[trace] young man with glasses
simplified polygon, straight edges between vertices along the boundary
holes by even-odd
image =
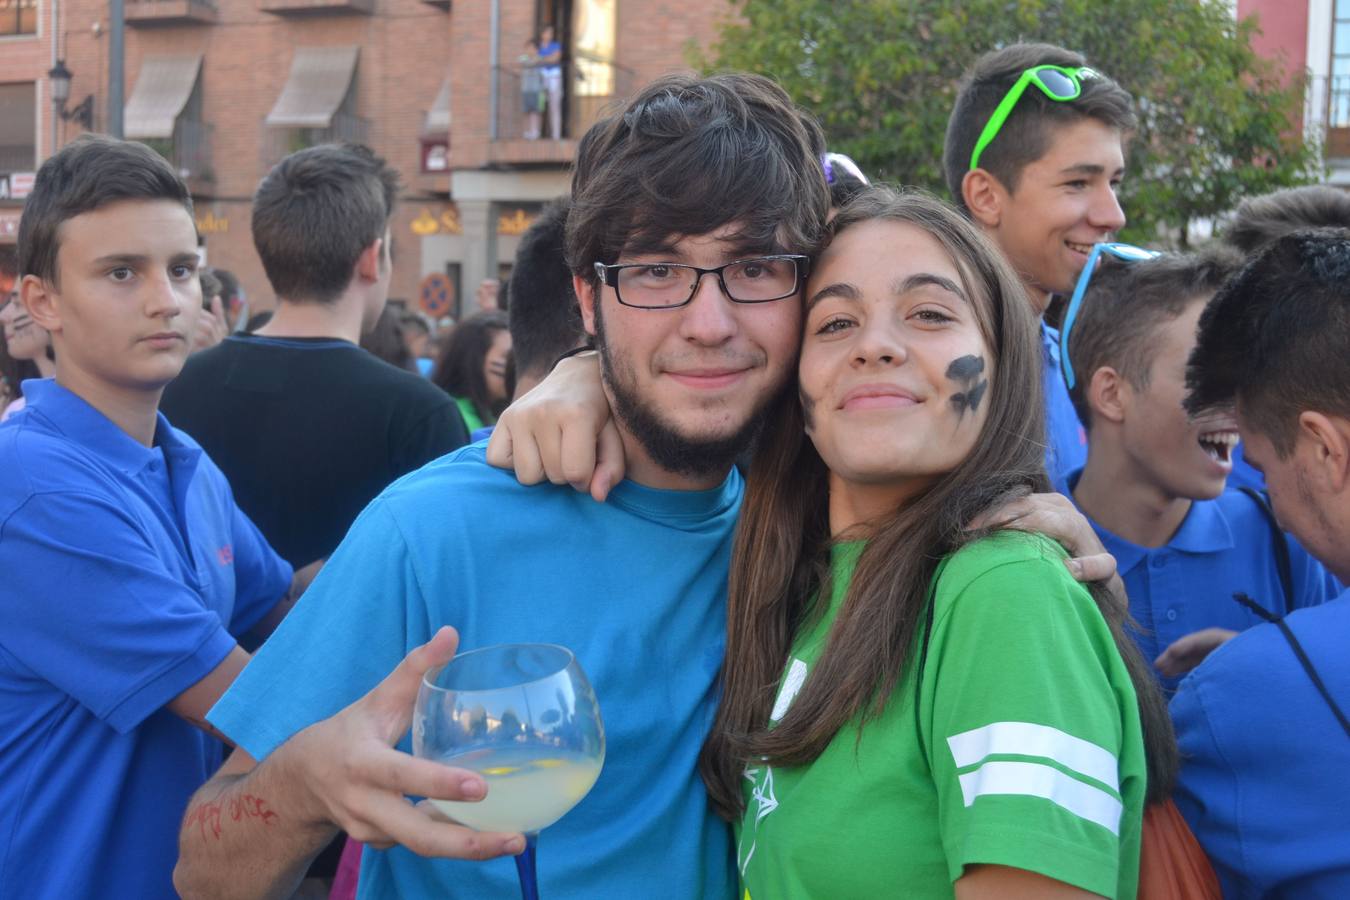
[[[1176,801],[1216,868],[1226,897],[1340,898],[1350,895],[1350,717],[1350,591],[1330,602],[1245,631],[1216,652],[1183,682],[1170,706],[1183,759]],[[1299,232],[1279,239],[1219,292],[1200,320],[1197,347],[1189,359],[1187,409],[1194,414],[1234,409],[1249,461],[1263,471],[1276,517],[1343,582],[1350,582],[1350,353],[1350,231]]]
[[[430,817],[407,802],[404,795],[473,801],[485,793],[482,777],[408,756],[406,736],[420,677],[455,651],[454,623],[466,650],[504,642],[543,641],[568,645],[591,677],[605,718],[608,765],[588,797],[546,834],[539,872],[545,897],[732,897],[736,884],[728,828],[709,811],[695,761],[712,716],[724,643],[727,566],[743,485],[732,465],[792,372],[799,337],[804,260],[821,236],[830,198],[818,166],[823,143],[817,128],[768,80],[753,76],[673,77],[652,84],[584,139],[574,175],[566,249],[585,326],[602,352],[607,396],[619,412],[616,437],[629,459],[629,476],[602,505],[565,488],[527,488],[485,463],[481,447],[461,449],[392,485],[361,515],[300,606],[209,717],[240,748],[188,807],[176,880],[183,894],[283,895],[338,827],[369,845],[362,860],[362,897],[512,896],[517,889],[512,861],[433,863],[417,855],[481,859],[520,851],[521,836],[481,834]]]
[[[1070,473],[1058,484],[1090,519],[1104,545],[1115,556],[1126,587],[1133,624],[1129,629],[1168,692],[1213,649],[1240,631],[1262,623],[1260,616],[1232,599],[1240,591],[1277,614],[1322,603],[1339,592],[1324,567],[1275,527],[1261,498],[1225,488],[1239,434],[1231,416],[1223,412],[1192,420],[1182,407],[1186,360],[1195,344],[1196,324],[1210,299],[1240,265],[1237,255],[1218,249],[1199,254],[1106,260],[1094,274],[1085,269],[1066,318],[1061,358],[1073,403],[1089,437],[1086,466]],[[1282,575],[1279,546],[1289,561],[1287,583]]]
[[[945,177],[956,204],[1001,248],[1022,278],[1030,304],[1043,316],[1054,294],[1069,295],[1096,243],[1108,241],[1126,223],[1116,193],[1124,174],[1124,140],[1136,124],[1131,96],[1111,79],[1088,67],[1082,55],[1047,44],[1014,44],[980,57],[964,77],[948,125],[943,154]],[[1057,333],[1042,325],[1049,445],[1046,463],[1053,477],[1083,466],[1087,441],[1067,396],[1058,361]]]

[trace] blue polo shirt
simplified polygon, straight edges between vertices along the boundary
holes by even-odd
[[[1085,466],[1087,455],[1087,437],[1070,398],[1060,367],[1059,331],[1041,322],[1041,331],[1043,354],[1043,378],[1048,438],[1046,454],[1046,468],[1052,481],[1056,481]]]
[[[1150,664],[1177,639],[1205,628],[1218,627],[1243,631],[1264,621],[1233,599],[1234,592],[1245,593],[1275,615],[1321,604],[1341,591],[1334,577],[1287,534],[1294,597],[1285,597],[1278,575],[1272,525],[1253,499],[1235,490],[1228,490],[1214,500],[1194,501],[1176,534],[1161,548],[1142,547],[1115,535],[1087,517],[1107,550],[1114,556],[1126,588],[1133,625],[1128,629]],[[1180,678],[1166,678],[1155,672],[1166,692],[1175,691]],[[1063,491],[1071,498],[1081,472],[1071,473]]]
[[[0,898],[171,898],[179,823],[189,797],[221,763],[221,744],[166,709],[166,704],[215,668],[248,630],[275,604],[287,588],[292,573],[235,505],[226,479],[194,442],[159,415],[153,447],[143,447],[82,399],[50,380],[24,382],[27,409],[0,426],[0,694]]]
[[[1226,899],[1279,897],[1303,900],[1344,900],[1350,893],[1350,741],[1276,625],[1262,624],[1227,642],[1183,681],[1170,707],[1183,760],[1174,800],[1216,868]],[[1350,594],[1320,606],[1291,614],[1286,621],[1340,710],[1350,714]]]

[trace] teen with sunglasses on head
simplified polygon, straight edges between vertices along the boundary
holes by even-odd
[[[978,58],[963,79],[948,125],[942,157],[947,183],[957,206],[998,245],[1020,277],[1027,297],[1038,317],[1045,313],[1053,294],[1069,295],[1095,244],[1109,240],[1126,222],[1116,194],[1124,173],[1124,142],[1136,123],[1131,96],[1113,80],[1088,67],[1082,55],[1051,45],[1017,43]],[[1056,331],[1042,322],[1043,366],[1049,440],[1047,467],[1054,476],[1082,466],[1087,444],[1060,377]]]
[[[732,558],[722,702],[701,765],[713,805],[738,827],[738,861],[745,893],[752,898],[897,896],[966,898],[1135,896],[1145,795],[1166,796],[1175,760],[1166,713],[1142,659],[1121,630],[1124,608],[1074,582],[1062,566],[1063,550],[1041,535],[966,530],[969,518],[1013,496],[1044,489],[1038,328],[1018,280],[996,250],[958,213],[935,199],[872,188],[843,208],[808,283],[798,385],[773,412],[752,467]]]
[[[1330,600],[1339,590],[1325,568],[1275,526],[1261,497],[1225,487],[1238,437],[1237,426],[1229,412],[1215,412],[1193,420],[1183,408],[1186,360],[1195,344],[1196,324],[1211,297],[1237,269],[1240,258],[1222,248],[1195,255],[1145,256],[1146,251],[1120,247],[1094,272],[1085,268],[1066,313],[1062,362],[1070,396],[1089,438],[1086,466],[1068,474],[1059,486],[1076,501],[1116,560],[1125,583],[1133,622],[1129,630],[1169,693],[1212,650],[1237,633],[1264,621],[1259,614],[1232,600],[1235,593],[1243,592],[1277,615]]]

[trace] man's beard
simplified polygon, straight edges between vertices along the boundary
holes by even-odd
[[[637,390],[631,365],[612,356],[606,342],[602,315],[597,302],[595,311],[596,345],[599,352],[604,380],[612,396],[614,414],[619,423],[638,441],[657,465],[673,474],[695,477],[704,477],[728,472],[737,459],[754,443],[775,393],[768,392],[738,429],[728,436],[701,439],[684,435],[663,420]]]

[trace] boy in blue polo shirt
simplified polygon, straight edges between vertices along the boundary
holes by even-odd
[[[965,73],[949,120],[943,150],[944,173],[955,204],[997,245],[1022,278],[1028,300],[1039,318],[1047,311],[1053,294],[1069,294],[1095,243],[1109,240],[1127,221],[1116,195],[1124,175],[1124,142],[1136,125],[1132,97],[1107,75],[1090,68],[1081,54],[1052,45],[1019,42],[983,55]],[[1047,469],[1053,479],[1083,465],[1087,440],[1069,401],[1059,369],[1057,331],[1043,322],[1041,332],[1048,435]]]
[[[1197,321],[1209,299],[1236,267],[1238,259],[1221,249],[1197,255],[1166,256],[1140,262],[1105,262],[1092,280],[1067,342],[1077,381],[1069,392],[1090,439],[1085,468],[1069,474],[1061,485],[1092,522],[1106,548],[1114,555],[1129,598],[1134,637],[1157,668],[1164,688],[1170,691],[1214,646],[1263,620],[1232,598],[1241,591],[1276,615],[1321,603],[1336,594],[1335,580],[1293,540],[1277,529],[1259,497],[1224,488],[1239,435],[1231,415],[1216,413],[1192,421],[1182,407],[1186,358],[1194,345]],[[1280,574],[1282,547],[1288,547],[1289,583]]]
[[[0,896],[30,898],[171,897],[178,825],[189,796],[219,765],[222,748],[204,721],[206,712],[248,659],[236,637],[272,626],[288,606],[293,574],[236,506],[226,480],[195,443],[156,412],[161,390],[181,369],[201,303],[194,222],[187,188],[162,158],[141,144],[89,137],[73,142],[42,165],[19,230],[20,300],[34,321],[51,333],[57,356],[55,379],[25,382],[26,409],[0,427],[0,723]]]

